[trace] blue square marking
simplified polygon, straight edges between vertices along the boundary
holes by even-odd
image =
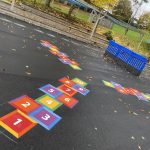
[[[74,84],[72,87],[73,89],[85,96],[90,92],[89,90],[84,87],[83,87],[78,84]]]
[[[56,98],[63,94],[63,92],[62,92],[53,86],[49,84],[48,84],[38,89],[40,90],[52,97],[55,98]]]
[[[45,128],[45,129],[50,130],[59,122],[62,118],[50,110],[42,106],[41,107],[34,111],[29,114],[29,118],[30,117],[36,122]]]

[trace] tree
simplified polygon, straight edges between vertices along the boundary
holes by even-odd
[[[68,17],[70,18],[72,14],[74,9],[78,7],[77,6],[73,4],[72,6],[71,4],[71,6],[68,13]]]
[[[148,13],[145,13],[141,16],[140,17],[138,21],[138,26],[143,29],[146,29],[150,31],[150,12],[146,12]]]
[[[148,3],[148,0],[139,0],[141,1],[137,0],[132,0],[134,4],[133,3],[133,7],[137,7],[135,12],[134,12],[129,20],[129,23],[131,23],[137,14],[139,10],[143,3]]]
[[[128,0],[121,0],[117,3],[119,4],[115,6],[113,10],[113,15],[118,19],[123,21],[128,22],[132,15],[132,9],[131,2]]]
[[[46,7],[50,7],[50,4],[52,0],[45,0],[45,5]]]
[[[100,8],[106,9],[110,8],[108,9],[112,9],[114,5],[119,1],[117,0],[84,0],[87,2]]]
[[[128,21],[129,24],[133,22],[139,10],[143,3],[148,3],[148,0],[132,0],[134,4],[133,7],[136,7],[137,6],[135,13],[132,14],[130,19]],[[126,36],[127,32],[128,34],[129,28],[126,28],[125,33]]]

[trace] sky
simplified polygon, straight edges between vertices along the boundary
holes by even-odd
[[[144,13],[149,11],[150,13],[150,0],[148,0],[149,2],[148,3],[144,3],[141,7],[141,8],[138,12],[137,18],[138,17]]]

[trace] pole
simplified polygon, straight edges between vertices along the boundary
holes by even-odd
[[[99,23],[105,16],[101,16],[103,17],[98,18],[95,24],[91,34],[90,36],[90,40],[92,38],[96,30]]]
[[[12,0],[11,6],[10,10],[13,11],[15,3],[15,0]]]
[[[139,51],[139,49],[144,39],[144,34],[137,48],[138,53]]]
[[[88,19],[88,22],[91,22],[91,20],[93,13],[93,9],[91,13],[90,14],[90,15]]]

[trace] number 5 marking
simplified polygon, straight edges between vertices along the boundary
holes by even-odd
[[[53,89],[49,89],[48,92],[53,93],[55,91]]]

